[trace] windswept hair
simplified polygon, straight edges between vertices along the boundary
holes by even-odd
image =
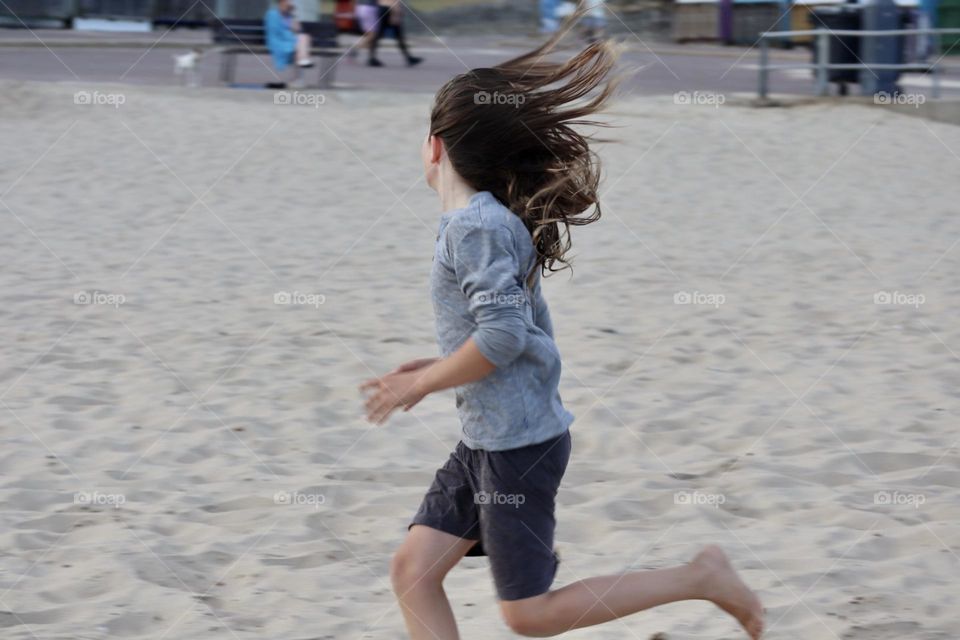
[[[438,91],[431,116],[430,134],[441,138],[454,169],[473,189],[489,191],[525,223],[537,252],[537,263],[543,275],[570,267],[566,254],[571,247],[570,227],[595,222],[602,216],[597,192],[601,173],[599,159],[589,146],[591,138],[576,131],[575,126],[604,126],[588,118],[605,107],[617,83],[608,77],[619,55],[612,41],[594,42],[561,64],[544,60],[584,13],[582,8],[550,39],[535,50],[491,68],[478,68],[454,77]]]

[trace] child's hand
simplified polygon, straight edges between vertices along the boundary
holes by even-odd
[[[399,370],[404,367],[421,361],[413,361],[382,377],[368,380],[360,386],[361,391],[373,391],[366,399],[365,406],[368,421],[377,424],[383,424],[393,411],[401,407],[406,411],[416,405],[426,395],[418,387],[417,383],[422,374],[421,369],[430,363],[422,364],[410,370]]]

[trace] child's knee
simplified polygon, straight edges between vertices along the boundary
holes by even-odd
[[[410,581],[411,567],[410,554],[405,547],[400,547],[391,558],[390,571],[391,582],[395,591],[400,592],[406,590],[406,585]]]
[[[416,549],[404,544],[394,554],[391,561],[390,572],[391,581],[395,592],[400,595],[420,585],[430,585],[437,580],[432,569],[433,564],[422,553],[418,553]]]
[[[506,624],[516,634],[528,637],[546,637],[555,635],[559,632],[555,628],[545,604],[544,598],[539,596],[534,598],[518,601],[501,602],[501,613]]]

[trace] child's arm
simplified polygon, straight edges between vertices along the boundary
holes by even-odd
[[[361,390],[374,390],[366,402],[367,418],[373,422],[382,424],[396,408],[410,409],[429,393],[478,381],[498,368],[507,366],[524,351],[526,340],[526,321],[522,310],[524,294],[516,275],[520,272],[513,234],[505,226],[456,225],[452,222],[448,232],[452,234],[452,261],[460,291],[467,297],[469,309],[476,322],[476,328],[472,335],[451,354],[428,365],[398,370],[380,378],[369,380],[361,385]]]
[[[402,366],[384,377],[368,380],[361,385],[361,390],[375,390],[366,401],[367,420],[379,424],[383,423],[395,409],[402,407],[404,411],[408,411],[427,395],[434,392],[480,380],[494,371],[496,367],[483,355],[472,337],[446,358],[416,361],[422,366],[406,369]]]
[[[482,353],[472,337],[446,358],[437,359],[433,364],[422,369],[415,383],[415,387],[422,397],[430,393],[478,381],[493,372],[496,368]]]

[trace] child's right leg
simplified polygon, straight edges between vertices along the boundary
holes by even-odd
[[[716,547],[708,547],[688,564],[673,568],[590,578],[550,591],[558,563],[554,555],[555,497],[573,445],[568,432],[560,437],[535,445],[512,450],[475,453],[469,464],[480,481],[479,489],[487,495],[516,496],[516,501],[486,500],[478,505],[481,544],[489,559],[503,615],[508,625],[518,634],[538,637],[555,635],[574,629],[599,624],[663,604],[685,600],[709,600],[737,618],[753,639],[758,638],[762,627],[763,610],[759,600],[740,579],[722,551]]]
[[[734,617],[754,640],[761,636],[763,625],[763,608],[758,598],[740,579],[721,550],[716,547],[707,547],[689,564],[673,568],[633,572],[620,575],[589,578],[538,596],[512,601],[501,601],[501,610],[508,625],[519,635],[538,637],[553,636],[570,630],[599,624],[660,605],[685,600],[709,600]]]

